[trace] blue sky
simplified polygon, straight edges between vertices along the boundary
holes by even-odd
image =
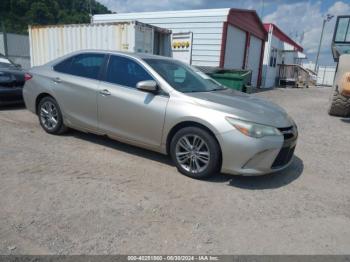
[[[113,11],[121,13],[128,12],[156,11],[165,10],[205,9],[208,8],[224,8],[231,7],[236,8],[255,9],[264,22],[271,22],[277,24],[284,32],[297,41],[305,48],[305,52],[310,60],[314,60],[315,58],[321,32],[323,17],[329,13],[335,15],[350,14],[350,0],[249,0],[156,0],[98,0]],[[326,24],[324,38],[320,58],[320,64],[325,65],[333,65],[333,61],[330,48],[333,31],[335,24],[335,17],[331,21]]]

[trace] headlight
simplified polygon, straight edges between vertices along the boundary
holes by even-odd
[[[276,128],[275,127],[262,125],[246,121],[236,119],[228,117],[225,119],[239,131],[245,135],[256,138],[261,138],[267,136],[273,136],[282,135],[280,131]]]

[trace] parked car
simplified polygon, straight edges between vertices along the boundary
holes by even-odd
[[[23,71],[20,67],[12,62],[4,56],[0,55],[0,105],[4,105],[16,103],[23,103],[22,91],[24,83],[30,76]]]
[[[291,163],[298,134],[296,125],[283,109],[267,101],[225,87],[201,72],[174,59],[151,55],[92,50],[76,52],[39,67],[35,67],[30,70],[31,80],[26,82],[24,88],[24,98],[27,108],[38,116],[42,128],[49,134],[62,134],[68,127],[110,137],[134,145],[170,155],[179,171],[188,176],[196,178],[204,178],[219,172],[246,175],[261,175],[284,169]]]

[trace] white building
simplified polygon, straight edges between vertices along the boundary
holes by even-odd
[[[225,9],[191,10],[177,11],[128,13],[93,15],[93,23],[105,23],[129,20],[137,20],[141,22],[172,30],[173,36],[182,33],[187,40],[173,43],[173,56],[176,58],[184,58],[183,53],[188,51],[189,57],[188,62],[193,65],[202,66],[208,66],[241,69],[248,69],[252,70],[252,86],[260,86],[264,45],[267,38],[267,34],[261,21],[255,11],[251,10],[231,9],[227,8]],[[181,37],[177,36],[176,41]]]
[[[306,55],[303,52],[303,48],[289,37],[281,30],[275,25],[270,23],[264,24],[264,26],[268,34],[268,39],[265,45],[265,49],[263,63],[263,67],[262,86],[268,88],[276,86],[278,84],[279,68],[279,64],[296,64],[301,65],[303,60],[306,59]]]

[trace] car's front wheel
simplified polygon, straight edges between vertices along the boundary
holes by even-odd
[[[338,87],[335,87],[335,88],[330,99],[330,105],[328,111],[329,114],[333,116],[345,117],[349,117],[350,115],[350,97],[346,97],[341,94],[338,90]]]
[[[171,140],[170,149],[170,153],[173,161],[180,173],[193,178],[206,178],[220,172],[220,149],[217,141],[210,133],[203,129],[198,127],[187,127],[178,131]]]
[[[38,106],[38,115],[40,124],[44,130],[48,133],[52,134],[56,134],[58,135],[64,133],[67,129],[63,122],[63,119],[61,111],[55,99],[49,96],[48,96],[41,99]]]

